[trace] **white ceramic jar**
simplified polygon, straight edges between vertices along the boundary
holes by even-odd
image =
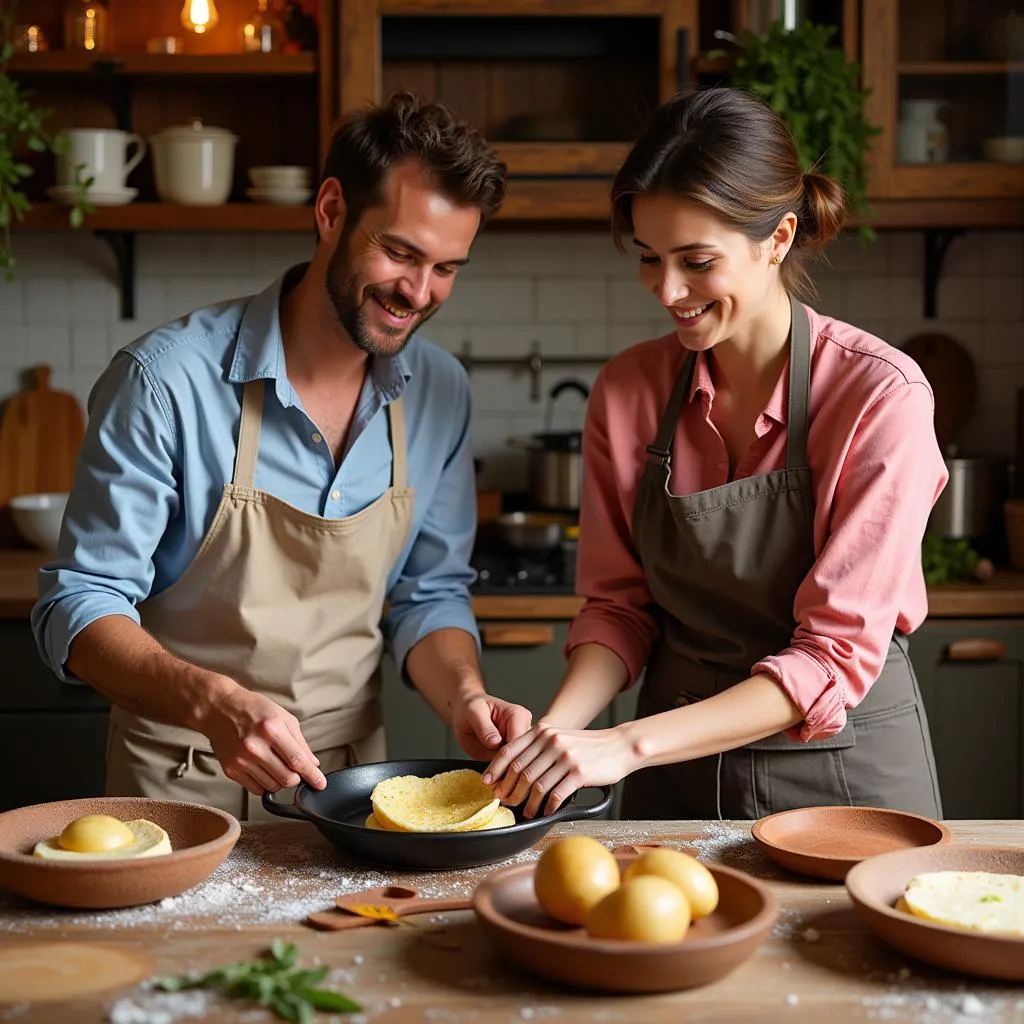
[[[157,194],[162,201],[194,205],[219,205],[226,202],[231,192],[234,168],[234,155],[238,137],[225,129],[205,125],[197,118],[189,124],[170,127],[150,137]]]

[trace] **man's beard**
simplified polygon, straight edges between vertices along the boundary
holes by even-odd
[[[366,313],[360,302],[360,288],[356,276],[348,273],[347,258],[340,243],[328,263],[326,278],[327,291],[339,323],[356,345],[369,355],[391,357],[400,353],[410,341],[413,333],[437,311],[437,306],[417,314],[405,299],[398,293],[371,286],[363,290],[367,300],[372,301],[374,296],[396,309],[410,312],[410,325],[406,327],[379,325],[371,330]]]

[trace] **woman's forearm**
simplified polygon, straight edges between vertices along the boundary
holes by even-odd
[[[668,764],[702,757],[745,745],[789,728],[803,720],[803,714],[772,676],[759,674],[702,701],[621,725],[637,758],[637,768]]]
[[[545,723],[563,728],[576,729],[586,728],[590,723],[619,693],[628,680],[628,669],[622,660],[608,648],[600,644],[586,642],[572,651],[561,687],[541,719]]]

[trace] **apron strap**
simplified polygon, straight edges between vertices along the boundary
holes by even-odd
[[[399,396],[388,404],[388,412],[393,454],[392,486],[397,489],[406,489],[408,485],[407,437],[405,423],[403,396]]]
[[[260,439],[265,380],[259,379],[246,382],[244,386],[242,407],[236,456],[232,482],[234,486],[252,489],[254,485],[254,478]]]
[[[655,441],[646,447],[648,467],[665,467],[670,466],[672,442],[683,402],[690,391],[696,363],[696,353],[690,352],[682,370],[677,377],[674,387],[659,426]]]
[[[810,334],[809,321],[803,305],[791,296],[790,367],[787,422],[787,469],[807,466],[807,453],[810,377],[809,367],[810,353]]]

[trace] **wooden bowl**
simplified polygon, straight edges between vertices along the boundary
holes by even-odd
[[[97,909],[121,908],[153,902],[179,894],[205,880],[225,859],[240,835],[240,823],[226,812],[197,804],[129,797],[79,799],[33,805],[0,814],[0,886],[26,898],[58,906]],[[31,853],[37,842],[59,835],[70,821],[88,814],[108,814],[123,821],[146,818],[167,831],[174,852],[163,856],[128,860],[67,862],[42,860]]]
[[[1024,875],[1024,848],[994,847],[951,844],[929,848],[901,850],[869,859],[854,867],[846,877],[846,887],[858,912],[866,924],[880,939],[910,956],[942,968],[987,978],[1024,982],[1024,938],[983,934],[937,924],[894,908],[910,879],[923,872],[952,870]]]
[[[796,873],[833,881],[843,881],[850,868],[867,858],[901,849],[925,847],[949,843],[951,832],[939,822],[921,815],[881,808],[841,806],[805,807],[763,817],[752,826],[751,834],[769,857],[782,866]]]
[[[473,892],[473,908],[485,933],[504,958],[544,978],[578,988],[615,992],[646,993],[680,990],[707,984],[727,974],[750,956],[771,930],[779,913],[779,903],[765,885],[740,871],[717,865],[707,864],[719,887],[720,901],[714,913],[694,923],[682,941],[673,943],[654,943],[590,938],[583,929],[562,924],[549,917],[536,902],[533,885],[536,862],[492,872]],[[623,870],[637,854],[615,852]]]

